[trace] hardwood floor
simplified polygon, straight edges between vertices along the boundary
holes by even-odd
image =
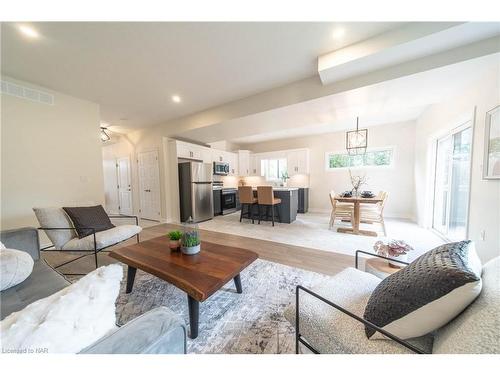
[[[251,250],[257,253],[261,259],[329,275],[333,275],[348,267],[354,266],[354,257],[342,254],[322,251],[305,247],[297,246],[223,233],[200,229],[201,239],[209,242]],[[143,229],[140,236],[141,241],[165,235],[171,230],[182,229],[182,226],[173,224],[161,224]],[[90,256],[58,269],[64,273],[87,273],[93,269],[93,257]],[[69,253],[49,253],[45,252],[44,257],[50,265],[56,266],[75,256]],[[104,253],[99,255],[99,264],[103,265],[117,262]],[[135,243],[134,238],[106,250],[126,246]]]

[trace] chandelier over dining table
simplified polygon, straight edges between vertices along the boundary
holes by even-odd
[[[356,118],[356,130],[352,131],[346,131],[346,148],[349,155],[362,155],[366,153],[367,145],[368,133],[368,129],[359,129],[359,117]]]

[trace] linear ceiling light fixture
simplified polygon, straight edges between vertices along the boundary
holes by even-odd
[[[368,129],[359,129],[359,117],[357,117],[356,122],[356,131],[350,131],[346,132],[346,148],[349,155],[361,155],[366,153],[367,145],[368,133]]]

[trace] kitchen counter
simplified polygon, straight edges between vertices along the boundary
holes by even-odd
[[[273,187],[273,191],[294,191],[299,190],[299,188],[289,187]],[[255,191],[258,189],[254,187],[253,190]]]

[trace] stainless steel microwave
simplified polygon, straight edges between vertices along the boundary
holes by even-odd
[[[229,173],[229,164],[225,162],[214,162],[213,165],[213,174],[216,175],[228,175]]]

